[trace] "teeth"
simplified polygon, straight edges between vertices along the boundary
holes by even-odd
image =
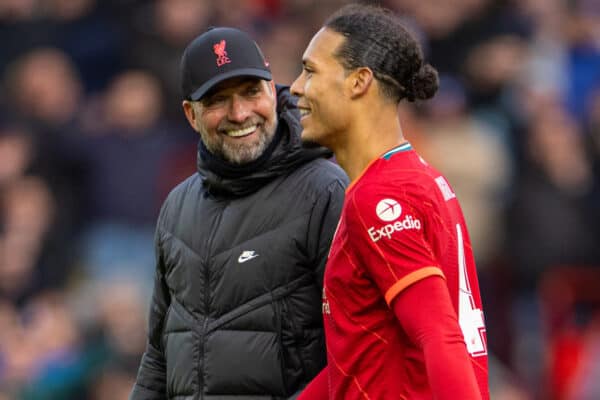
[[[302,117],[303,116],[310,114],[310,110],[308,109],[300,109],[300,113]]]
[[[257,125],[253,125],[246,128],[235,130],[228,130],[227,129],[226,134],[231,137],[241,137],[249,134],[253,132],[257,127]]]

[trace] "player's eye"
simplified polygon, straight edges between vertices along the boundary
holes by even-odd
[[[256,85],[257,86],[252,86],[247,89],[246,94],[250,96],[254,96],[259,94],[261,91],[261,90],[260,86]]]
[[[207,98],[202,101],[203,105],[207,107],[213,106],[221,104],[226,101],[226,97],[224,96],[215,95]]]

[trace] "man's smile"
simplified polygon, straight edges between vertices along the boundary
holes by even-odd
[[[244,128],[234,129],[225,129],[221,130],[221,132],[230,137],[237,138],[248,136],[256,131],[258,127],[258,124],[254,124]]]
[[[303,118],[311,114],[311,109],[307,107],[301,107],[299,106],[298,108],[300,112],[301,117]]]

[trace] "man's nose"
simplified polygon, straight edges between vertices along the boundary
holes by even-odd
[[[250,115],[252,111],[251,110],[248,103],[238,96],[234,95],[230,101],[228,112],[228,118],[230,121],[240,123],[245,121]]]
[[[300,96],[301,94],[302,85],[301,82],[302,75],[299,75],[292,84],[290,88],[291,95],[292,94],[296,96]]]

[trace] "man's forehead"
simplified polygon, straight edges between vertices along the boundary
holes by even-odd
[[[345,39],[343,35],[330,29],[323,27],[313,37],[308,45],[303,57],[304,62],[309,63],[331,62],[334,57],[335,52]]]
[[[244,76],[240,77],[234,77],[220,82],[214,86],[208,91],[204,97],[209,97],[217,93],[229,91],[234,92],[241,89],[244,89],[251,86],[260,85],[265,81],[259,78],[255,77],[247,77]]]

